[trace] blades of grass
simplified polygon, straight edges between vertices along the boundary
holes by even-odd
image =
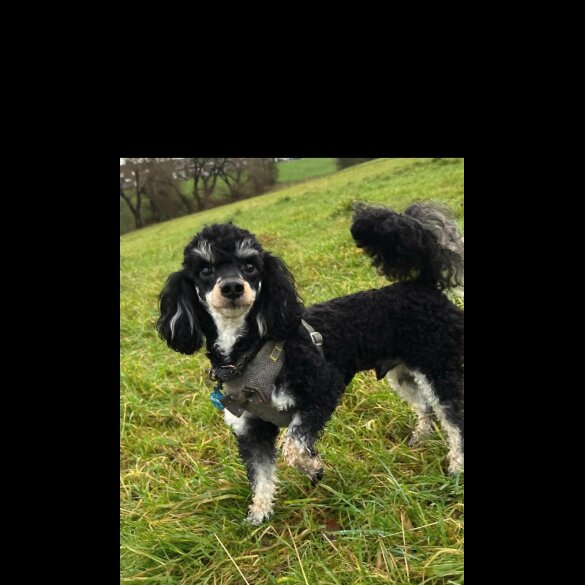
[[[296,544],[289,526],[287,524],[287,528],[293,544],[295,551],[296,555],[298,559],[303,576],[305,580],[306,585],[309,585],[300,556]]]
[[[233,558],[232,556],[222,542],[217,535],[217,534],[214,533],[215,538],[216,538],[230,559],[242,577],[246,585],[250,585],[248,581]]]

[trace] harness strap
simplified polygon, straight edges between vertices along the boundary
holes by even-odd
[[[301,322],[308,332],[314,345],[315,345],[321,356],[324,357],[323,347],[323,339],[322,335],[318,332],[310,325],[306,321],[302,319]]]
[[[209,370],[209,376],[212,381],[227,382],[241,376],[245,371],[248,365],[256,356],[261,346],[260,342],[250,351],[242,356],[236,364],[231,364],[220,366],[217,368]],[[209,359],[211,359],[211,355],[207,354]]]

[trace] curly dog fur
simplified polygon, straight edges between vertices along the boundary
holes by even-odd
[[[276,380],[271,398],[273,407],[292,414],[282,449],[285,460],[315,482],[321,479],[324,466],[314,446],[350,381],[357,372],[374,369],[379,380],[385,376],[397,393],[411,404],[419,419],[410,441],[412,445],[431,430],[430,418],[436,415],[448,435],[450,472],[463,470],[464,456],[463,312],[447,299],[445,289],[463,286],[463,240],[447,210],[436,204],[427,203],[410,206],[403,214],[378,206],[357,206],[350,231],[357,245],[373,258],[372,264],[396,284],[340,297],[305,308],[298,295],[293,277],[283,261],[264,250],[253,234],[230,223],[206,226],[185,248],[182,269],[169,277],[160,296],[159,334],[173,350],[190,355],[205,345],[213,368],[235,364],[265,340],[284,341],[284,364]],[[269,517],[273,510],[278,427],[245,411],[239,419],[225,409],[224,416],[236,436],[240,455],[244,462],[254,495],[247,519],[256,524]],[[323,336],[322,354],[315,346],[301,319],[308,323]]]

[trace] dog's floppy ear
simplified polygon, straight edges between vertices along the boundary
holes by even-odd
[[[271,339],[282,340],[295,333],[300,325],[303,306],[296,289],[294,278],[284,261],[266,252],[263,257],[262,286],[260,294],[260,308],[258,316],[263,322],[266,328],[266,336]]]
[[[178,352],[189,355],[200,349],[203,342],[203,336],[198,317],[200,302],[197,297],[194,283],[185,271],[181,270],[170,275],[160,295],[160,316],[156,326],[161,338],[166,341],[169,347]]]

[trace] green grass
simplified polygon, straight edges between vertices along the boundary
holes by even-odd
[[[180,267],[184,245],[204,224],[231,220],[256,233],[267,249],[283,257],[293,271],[306,304],[384,284],[352,242],[349,229],[351,201],[360,200],[383,203],[402,209],[415,200],[434,198],[450,204],[463,226],[463,159],[379,159],[273,193],[132,232],[121,237],[121,582],[155,584],[352,584],[463,584],[463,479],[446,476],[447,446],[441,428],[414,449],[406,445],[416,416],[383,382],[377,382],[371,372],[360,374],[351,383],[318,446],[326,465],[324,480],[314,489],[306,478],[278,461],[280,485],[273,519],[257,528],[243,523],[251,495],[233,437],[208,398],[211,387],[205,376],[206,356],[183,356],[168,349],[156,336],[157,296],[168,274]]]

